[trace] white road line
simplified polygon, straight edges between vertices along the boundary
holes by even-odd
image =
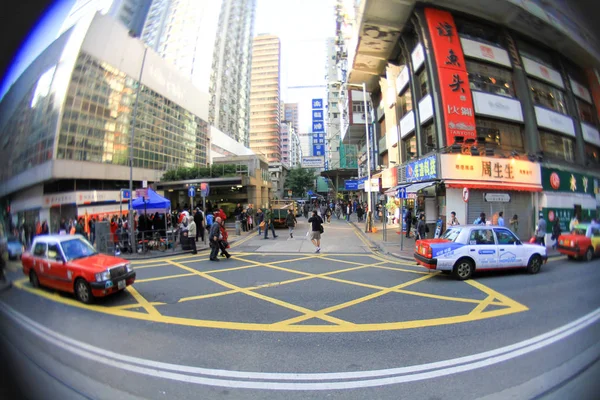
[[[328,373],[265,373],[222,370],[185,366],[153,361],[119,354],[70,338],[51,330],[23,315],[0,301],[0,310],[31,333],[67,351],[84,358],[112,367],[161,378],[190,383],[233,388],[247,388],[269,390],[326,390],[360,388],[394,384],[435,378],[468,371],[489,366],[524,355],[557,342],[591,325],[600,320],[600,308],[570,323],[546,333],[512,345],[489,351],[468,356],[426,364],[381,370]],[[206,376],[194,376],[189,374],[202,375]],[[247,379],[242,381],[232,379]]]

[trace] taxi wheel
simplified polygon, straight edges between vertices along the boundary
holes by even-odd
[[[40,286],[39,278],[34,270],[31,270],[29,274],[29,278],[31,285],[35,288],[39,288]]]
[[[592,261],[594,253],[592,247],[588,248],[585,254],[584,258],[586,262]]]
[[[465,280],[470,278],[473,272],[474,268],[473,262],[467,259],[462,259],[457,262],[454,267],[453,272],[454,276],[459,280]]]
[[[542,261],[541,257],[538,255],[533,255],[530,259],[527,266],[527,272],[531,274],[536,274],[540,271],[541,267]]]
[[[85,304],[90,304],[93,302],[94,298],[89,285],[84,279],[80,278],[75,281],[75,294],[78,300]]]

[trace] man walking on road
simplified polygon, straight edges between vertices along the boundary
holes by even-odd
[[[286,217],[286,224],[289,230],[290,239],[291,238],[293,238],[293,233],[295,226],[297,222],[296,218],[293,214],[292,210],[288,208],[288,213]]]
[[[275,233],[273,222],[273,211],[272,206],[271,204],[265,214],[265,225],[264,229],[265,229],[264,239],[268,239],[268,233],[269,227],[271,230],[273,235],[273,239],[278,237]]]
[[[313,213],[311,218],[307,221],[312,224],[310,238],[313,244],[315,245],[316,249],[315,253],[319,253],[321,249],[320,246],[320,242],[322,229],[323,219],[317,215],[316,209]]]
[[[197,249],[196,245],[197,237],[197,227],[195,221],[193,217],[189,216],[188,219],[188,243],[190,243],[192,248],[192,254],[197,254]]]
[[[543,216],[543,213],[539,213],[539,219],[536,231],[536,243],[545,246],[545,237],[547,226],[546,222]]]
[[[217,257],[218,253],[220,249],[219,243],[220,237],[220,230],[221,218],[217,217],[214,222],[211,226],[209,234],[209,241],[211,250],[210,257],[210,261],[220,261]]]
[[[198,238],[201,238],[201,241],[204,241],[204,216],[202,212],[199,208],[196,208],[196,211],[193,218],[196,225],[197,232],[195,237],[195,241],[198,242]]]

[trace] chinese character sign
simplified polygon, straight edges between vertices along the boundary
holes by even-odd
[[[436,156],[431,156],[426,158],[416,161],[409,163],[406,168],[406,182],[413,182],[431,180],[437,178],[437,165]]]
[[[312,120],[315,121],[323,121],[324,119],[323,111],[321,110],[312,110]]]
[[[544,167],[542,169],[542,185],[545,191],[555,192],[580,193],[594,195],[596,194],[594,188],[594,179],[593,177],[577,173]]]
[[[325,132],[325,126],[323,121],[313,121],[312,126],[312,131],[315,132]]]
[[[313,133],[313,142],[312,140],[313,148],[313,156],[324,156],[325,154],[325,134],[323,133]]]
[[[321,99],[312,99],[312,109],[323,109],[323,100]]]
[[[462,136],[466,139],[471,138],[476,138],[475,121],[472,97],[462,49],[453,18],[449,12],[431,8],[426,8],[425,13],[431,37],[432,46],[436,60],[440,84],[446,134],[446,144],[451,145],[454,141],[455,136]]]

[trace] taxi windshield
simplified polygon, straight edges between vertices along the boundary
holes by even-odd
[[[69,240],[62,242],[62,248],[67,261],[91,256],[97,254],[96,250],[86,241],[78,238],[76,239]]]
[[[448,228],[441,237],[443,239],[450,240],[448,241],[454,242],[457,238],[461,230],[461,228]]]
[[[584,228],[574,228],[572,232],[573,235],[580,235],[585,236],[586,234],[586,229]]]

